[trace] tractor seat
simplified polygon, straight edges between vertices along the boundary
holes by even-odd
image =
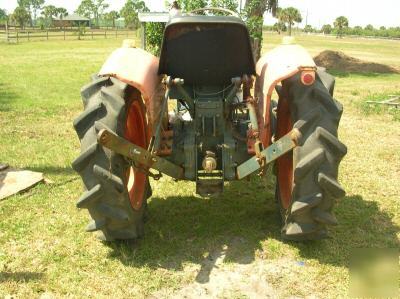
[[[160,58],[159,73],[171,76],[174,78],[184,78],[185,84],[208,85],[222,85],[231,83],[231,78],[241,76],[244,74],[255,75],[255,65],[249,37],[248,31],[244,23],[239,18],[230,16],[182,16],[172,18],[165,28]]]

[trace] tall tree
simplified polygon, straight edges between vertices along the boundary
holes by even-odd
[[[374,29],[373,25],[371,24],[367,24],[369,25],[366,25],[364,29],[368,31],[373,31]]]
[[[104,16],[105,20],[106,20],[112,23],[113,28],[115,28],[115,20],[119,18],[119,13],[116,11],[111,11],[109,12],[104,14]]]
[[[64,8],[62,7],[58,7],[57,10],[57,14],[59,18],[62,18],[68,15],[68,11]]]
[[[261,52],[262,39],[263,19],[265,12],[271,12],[275,17],[278,6],[278,0],[246,0],[245,3],[243,17],[245,18],[250,35],[253,46],[253,50],[255,59],[258,60],[260,56]]]
[[[272,29],[277,32],[279,33],[277,34],[281,34],[282,31],[286,31],[287,29],[286,24],[280,21],[274,24]]]
[[[105,3],[105,0],[82,0],[76,11],[76,13],[77,13],[84,16],[88,18],[93,18],[95,21],[97,27],[99,24],[99,19],[100,17],[103,13],[105,9],[109,7],[109,4]]]
[[[0,21],[6,20],[8,16],[7,15],[6,11],[5,10],[0,8]]]
[[[94,8],[93,12],[96,22],[97,27],[99,24],[99,19],[102,14],[103,14],[105,9],[109,7],[109,4],[105,3],[105,0],[94,0],[93,3],[94,4],[93,7]]]
[[[129,27],[137,28],[139,23],[138,14],[140,12],[145,12],[150,10],[146,7],[146,6],[144,1],[138,0],[127,0],[124,6],[121,10],[120,14],[125,20],[125,24],[128,28]]]
[[[210,3],[212,7],[218,7],[228,9],[236,12],[238,8],[238,1],[234,0],[211,0],[211,3]]]
[[[278,10],[277,15],[279,20],[286,23],[288,26],[288,33],[290,37],[292,31],[292,27],[295,23],[299,23],[302,21],[302,17],[298,9],[297,9],[293,7],[286,7],[288,8],[280,9]]]
[[[68,13],[66,9],[62,7],[56,7],[53,5],[47,5],[43,7],[41,13],[44,18],[45,18],[47,25],[51,25],[53,21],[54,18],[57,17],[61,19],[67,15],[68,15]]]
[[[36,22],[37,16],[38,9],[39,10],[41,10],[45,2],[45,0],[30,0],[30,6],[34,21]]]
[[[87,18],[91,18],[95,17],[93,15],[94,5],[92,0],[82,0],[75,12],[78,14]]]
[[[321,31],[325,34],[330,34],[332,31],[332,26],[330,24],[326,24],[322,26]]]
[[[206,0],[179,0],[177,1],[180,7],[183,11],[188,12],[196,9],[203,8],[208,6],[208,1]]]
[[[314,30],[314,29],[311,25],[307,24],[304,28],[304,32],[309,33],[313,32]]]
[[[48,5],[44,6],[41,13],[45,19],[51,22],[55,16],[56,17],[58,14],[58,8],[53,5]]]
[[[339,16],[341,17],[337,17],[334,23],[334,28],[336,29],[337,33],[337,37],[342,37],[344,32],[348,27],[349,23],[347,18],[343,16]]]
[[[248,27],[253,46],[255,59],[257,60],[260,56],[262,41],[262,37],[263,17],[266,12],[271,12],[275,16],[278,5],[278,0],[243,0],[244,8],[242,15],[246,22]],[[217,6],[236,11],[238,10],[237,0],[179,0],[177,1],[182,11],[188,12],[195,9],[207,7],[208,5]],[[147,29],[147,36],[151,36],[154,48],[158,49],[162,39],[162,28],[159,26],[152,26],[157,29],[157,32]],[[128,0],[127,3],[130,2],[136,2],[133,0]],[[121,15],[123,15],[121,10]],[[157,51],[155,51],[156,55]]]
[[[31,1],[29,0],[17,0],[18,7],[21,7],[25,9],[29,16],[29,20],[32,27],[33,25],[33,21],[31,11]],[[22,11],[21,9],[19,13],[23,12]]]
[[[22,29],[25,25],[27,23],[30,21],[30,15],[26,9],[26,8],[22,6],[18,6],[14,11],[11,17],[15,22],[19,24]]]

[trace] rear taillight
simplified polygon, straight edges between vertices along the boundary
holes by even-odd
[[[307,85],[312,85],[314,83],[315,79],[315,71],[302,71],[301,76],[301,80],[302,84]]]

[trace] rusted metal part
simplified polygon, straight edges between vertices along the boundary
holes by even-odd
[[[146,167],[155,169],[171,177],[179,179],[183,177],[183,168],[174,164],[167,160],[157,156],[154,154],[139,146],[135,145],[105,129],[102,129],[98,134],[97,138],[100,144],[109,149],[129,159],[138,164]]]
[[[400,108],[400,96],[398,95],[389,95],[390,98],[386,100],[380,101],[367,101],[366,103],[370,104],[379,105],[384,105],[391,106],[395,108]]]
[[[253,86],[253,79],[252,77],[245,74],[242,76],[243,90],[243,98],[246,99],[249,97],[251,97],[251,89]]]
[[[253,97],[249,96],[246,101],[246,105],[249,112],[250,121],[252,128],[253,132],[257,134],[258,135],[259,130],[257,112],[256,102],[255,99]]]
[[[259,119],[257,111],[257,101],[253,97],[249,96],[247,99],[246,103],[249,113],[250,120],[251,126],[251,135],[248,135],[247,147],[254,150],[257,162],[258,162],[260,167],[260,171],[259,175],[262,176],[265,174],[266,161],[266,157],[262,153],[263,148],[263,144],[260,139],[258,119]]]
[[[277,180],[279,187],[280,197],[281,203],[284,209],[288,208],[290,204],[292,196],[293,182],[293,154],[289,152],[276,160]],[[291,115],[287,99],[287,90],[283,88],[282,94],[279,100],[277,108],[277,126],[275,135],[277,140],[282,137],[291,132],[293,125],[291,119]]]
[[[297,131],[291,131],[287,134],[278,140],[273,144],[266,148],[260,153],[260,157],[255,156],[251,158],[237,167],[237,178],[241,179],[260,169],[261,164],[265,163],[265,165],[277,159],[292,150],[297,145],[298,139],[301,134],[296,128]],[[260,162],[260,158],[265,160]]]
[[[160,144],[156,152],[156,155],[159,156],[167,156],[171,155],[172,151],[173,139],[173,130],[169,130],[165,131],[162,131],[160,135]]]
[[[2,171],[8,168],[9,166],[7,163],[3,164],[4,163],[0,163],[0,171]]]
[[[206,154],[202,162],[202,166],[205,172],[208,173],[212,173],[217,167],[217,162],[215,158],[216,157],[215,153],[210,151],[206,151]]]
[[[162,125],[162,120],[163,120],[162,116],[166,113],[167,109],[167,104],[169,97],[170,90],[171,89],[167,88],[161,105],[160,114],[157,123],[155,124],[153,134],[150,140],[150,142],[147,150],[154,153],[154,149],[158,148],[160,140],[159,138],[160,136],[160,132]],[[170,80],[172,78],[168,77],[165,80],[164,78],[163,83],[167,85],[169,84],[166,84],[166,80]]]

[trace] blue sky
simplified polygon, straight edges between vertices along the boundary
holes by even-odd
[[[368,24],[372,24],[376,27],[385,26],[400,26],[400,0],[382,0],[378,1],[364,0],[330,0],[326,1],[322,0],[278,0],[281,7],[293,6],[299,9],[303,17],[303,27],[305,23],[307,14],[307,22],[315,27],[320,27],[324,24],[328,23],[332,23],[337,16],[343,15],[349,18],[350,26],[354,26],[359,25],[364,26]],[[52,4],[56,6],[62,6],[67,8],[71,14],[77,7],[81,0],[46,0],[46,4]],[[153,11],[164,11],[164,0],[145,0],[148,7]],[[17,0],[0,0],[0,8],[6,9],[8,12],[12,12],[15,8],[17,4]],[[119,10],[127,0],[108,0],[111,9]],[[273,24],[276,20],[269,14],[265,16],[265,24]],[[378,6],[373,4],[378,2]]]

